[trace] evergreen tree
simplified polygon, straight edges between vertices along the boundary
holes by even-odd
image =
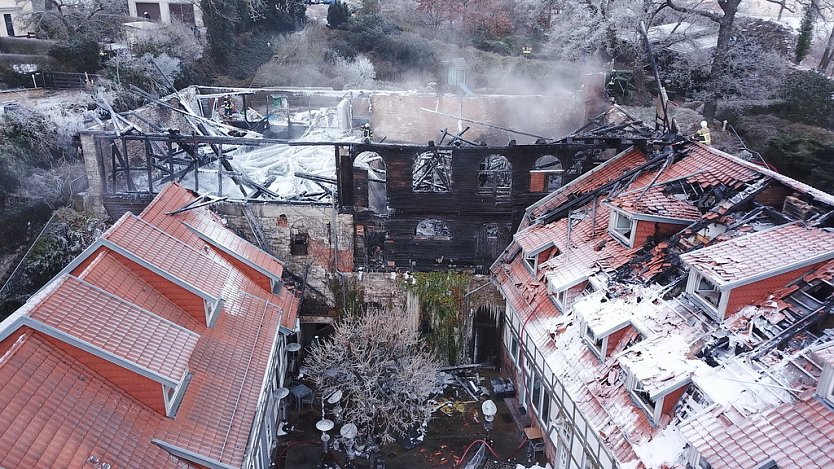
[[[327,19],[328,26],[332,28],[337,28],[350,19],[350,12],[346,3],[339,1],[330,4],[328,8]]]
[[[215,0],[201,0],[200,5],[203,12],[203,19],[207,32],[209,54],[214,61],[219,65],[227,65],[233,46],[234,41],[233,30],[235,26],[235,17],[230,18],[224,14],[223,9],[221,4]]]
[[[798,64],[806,57],[809,51],[812,39],[813,29],[813,13],[812,6],[810,5],[806,7],[802,20],[795,50],[795,63]]]

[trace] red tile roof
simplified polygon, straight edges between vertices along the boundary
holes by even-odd
[[[610,204],[628,213],[650,215],[681,220],[695,221],[701,217],[700,211],[693,205],[666,193],[664,186],[656,185],[646,190],[642,188],[625,193],[611,200]]]
[[[560,206],[566,202],[573,196],[583,194],[607,183],[616,180],[629,171],[634,169],[647,162],[645,155],[642,151],[632,148],[621,153],[608,161],[604,164],[585,174],[542,199],[528,209],[528,213],[532,218],[536,218]]]
[[[157,315],[72,276],[65,276],[57,280],[44,300],[34,305],[28,314],[32,319],[105,351],[113,355],[175,382],[179,382],[186,370],[188,362],[199,338],[198,334],[175,324]]]
[[[266,275],[280,279],[283,272],[283,264],[277,259],[240,237],[225,227],[219,217],[205,207],[192,209],[171,215],[168,214],[195,202],[199,198],[193,192],[176,183],[171,183],[164,188],[160,194],[141,214],[141,218],[189,244],[195,243],[198,236],[202,235],[203,240],[226,252],[243,260]]]
[[[213,261],[206,250],[200,251],[130,213],[126,213],[104,236],[105,239],[126,250],[148,264],[168,273],[210,295],[215,298],[220,298],[229,269]]]
[[[681,255],[682,260],[720,285],[741,283],[775,271],[786,272],[810,263],[822,262],[834,258],[834,232],[824,229],[803,226],[797,223],[793,223],[729,240]]]
[[[86,461],[92,456],[114,467],[178,468],[182,466],[165,451],[149,442],[157,433],[158,428],[166,419],[122,391],[35,332],[29,331],[15,334],[8,339],[14,345],[0,353],[0,466],[9,468],[22,467],[87,467]]]
[[[183,462],[153,444],[153,438],[233,467],[241,466],[246,456],[247,446],[265,379],[276,371],[267,367],[282,324],[294,330],[299,299],[288,287],[275,294],[265,288],[252,269],[244,269],[195,235],[179,221],[167,223],[164,213],[156,221],[177,234],[169,234],[143,220],[128,216],[104,236],[131,257],[135,257],[176,276],[179,281],[193,281],[224,300],[224,307],[213,327],[208,327],[180,308],[164,283],[172,280],[151,281],[123,256],[100,249],[71,274],[54,280],[0,327],[0,336],[9,336],[0,345],[0,377],[2,381],[0,427],[10,429],[0,437],[0,467],[36,466],[79,467],[92,455],[117,467],[182,467]],[[186,368],[193,374],[174,418],[169,418],[138,401],[124,390],[82,365],[77,358],[20,324],[23,313],[31,314],[34,327],[43,322],[78,340],[83,340],[133,363],[173,378]],[[220,221],[204,213],[199,215],[206,229]],[[175,264],[180,261],[191,262],[191,269]],[[209,277],[217,273],[223,281]]]
[[[718,407],[682,424],[680,428],[685,438],[692,443],[713,468],[725,468],[756,467],[772,459],[780,467],[794,467],[823,468],[834,467],[834,454],[831,450],[834,431],[834,419],[830,408],[815,398],[811,398],[805,401],[784,405],[732,424],[721,415],[722,409]]]
[[[740,210],[727,200],[719,201],[706,214],[672,194],[679,187],[689,194],[698,194],[719,187],[718,195],[758,189],[773,180],[792,188],[801,187],[794,181],[699,144],[683,144],[665,166],[662,161],[638,171],[648,160],[638,149],[626,151],[527,209],[527,221],[503,256],[493,266],[494,279],[509,304],[522,322],[524,330],[520,333],[534,340],[546,374],[552,371],[554,378],[578,408],[577,418],[585,417],[620,464],[639,467],[650,464],[644,458],[667,423],[662,417],[659,427],[652,425],[646,412],[634,403],[623,380],[625,372],[618,360],[631,352],[634,357],[641,350],[635,343],[643,343],[656,357],[657,371],[647,362],[647,369],[638,373],[655,392],[664,392],[672,377],[686,380],[693,372],[713,376],[713,370],[696,354],[705,340],[719,341],[721,330],[683,296],[665,301],[671,286],[680,285],[679,252],[691,252],[683,256],[696,256],[710,248],[690,251],[704,241],[681,226],[680,236],[670,233],[644,254],[640,245],[630,249],[614,239],[607,231],[610,208],[602,202],[612,195],[611,205],[627,207],[629,212],[689,220],[711,220],[730,225],[728,210]],[[636,299],[642,339],[636,329],[625,332],[603,363],[583,341],[575,315],[564,316],[553,306],[544,307],[548,289],[540,276],[557,285],[593,273],[609,275],[606,297],[595,299],[606,314],[613,314],[617,298]],[[763,243],[747,244],[757,248],[775,240],[768,253],[744,252],[742,256],[755,274],[766,270],[758,265],[782,266],[830,250],[824,246],[834,234],[816,228],[811,236],[792,225],[783,228],[791,233]],[[516,251],[553,241],[560,254],[539,265],[541,270],[534,279]],[[753,228],[739,225],[711,241],[716,248],[756,235],[743,236]],[[768,400],[757,401],[752,413],[791,402],[790,393],[777,394],[772,391]],[[740,456],[751,445],[734,447],[739,459],[726,467],[751,467]],[[568,213],[563,204],[594,191],[596,197],[583,199],[583,204],[572,206]],[[668,346],[660,339],[677,333],[675,355],[671,358]],[[655,276],[665,271],[664,284],[639,284]],[[540,226],[545,215],[556,210],[564,216]],[[822,426],[829,436],[818,436],[818,442],[831,445],[832,430]],[[680,359],[684,366],[666,369],[670,358]],[[815,191],[813,197],[834,203],[834,198]],[[674,422],[679,410],[672,410],[663,415]],[[576,314],[596,303],[576,304]],[[684,441],[676,441],[674,450],[684,453]],[[769,381],[750,370],[751,380]],[[759,399],[761,394],[750,392],[744,399]],[[801,425],[802,417],[793,416],[791,425]],[[798,408],[791,412],[805,415],[805,409]],[[786,447],[803,442],[784,441]],[[738,254],[738,245],[729,250]],[[826,408],[816,405],[819,414]],[[753,421],[759,416],[742,417]],[[717,328],[717,337],[709,336]]]

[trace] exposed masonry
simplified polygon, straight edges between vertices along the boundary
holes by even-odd
[[[504,367],[513,376],[526,407],[547,436],[549,458],[567,467],[765,467],[772,461],[780,467],[826,467],[834,464],[830,450],[834,443],[834,370],[829,356],[834,347],[834,197],[766,169],[696,143],[682,142],[656,152],[626,151],[530,207],[514,240],[492,267],[493,277],[507,303]]]

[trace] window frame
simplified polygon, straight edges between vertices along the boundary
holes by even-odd
[[[624,244],[629,248],[633,247],[636,230],[637,220],[620,211],[611,208],[609,222],[608,231],[615,239]],[[629,220],[628,236],[624,235],[624,230],[617,228],[618,222],[623,219]]]
[[[730,290],[725,291],[721,290],[720,286],[716,284],[696,269],[691,268],[689,274],[686,290],[690,297],[707,312],[710,316],[719,321],[723,321],[730,294]],[[714,286],[718,296],[717,304],[714,304],[706,299],[701,293],[699,287],[702,281],[706,281]]]
[[[598,338],[589,325],[583,321],[583,325],[582,338],[592,351],[599,359],[604,361],[606,355],[608,339],[608,334]]]
[[[659,411],[662,409],[665,395],[658,396],[657,399],[651,399],[648,392],[645,389],[640,381],[636,376],[629,372],[627,383],[628,383],[627,389],[634,402],[648,414],[651,423],[656,426],[659,421]],[[643,393],[646,397],[645,399],[638,393]],[[651,402],[651,407],[647,400]]]

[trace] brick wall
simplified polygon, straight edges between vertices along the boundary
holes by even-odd
[[[336,244],[333,238],[332,224],[334,220],[332,207],[322,205],[303,205],[249,204],[253,214],[259,221],[272,254],[285,264],[285,269],[302,278],[306,270],[308,284],[320,292],[329,295],[328,280],[333,262],[333,248]],[[348,214],[340,214],[335,218],[337,225],[336,235],[338,242],[338,267],[341,272],[352,272],[354,268],[353,217]],[[226,220],[227,226],[249,241],[255,242],[248,222],[242,211],[242,205],[233,203],[220,203],[213,206],[217,213]],[[307,255],[291,255],[291,233],[295,230],[303,230],[308,236]]]

